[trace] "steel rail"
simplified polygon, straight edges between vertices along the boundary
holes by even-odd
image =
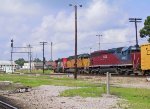
[[[0,102],[0,108],[4,109],[2,108],[7,109],[18,109],[18,108],[11,105],[5,102],[1,101]]]
[[[111,73],[111,76],[114,77],[131,77],[136,78],[134,77],[144,78],[148,76],[146,75],[122,75]],[[100,77],[98,76],[102,77],[106,77],[106,74],[77,74],[80,76],[95,76]]]

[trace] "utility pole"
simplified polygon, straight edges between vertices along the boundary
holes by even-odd
[[[11,69],[13,74],[13,61],[12,57],[13,49],[13,39],[11,39]]]
[[[32,48],[30,44],[28,45],[29,49],[29,53],[28,51],[29,55],[29,57],[30,69],[30,74],[31,72],[31,48]]]
[[[95,35],[99,37],[99,44],[98,42],[99,46],[99,51],[100,49],[100,37],[103,35]]]
[[[53,43],[51,41],[51,62],[52,60],[52,49]]]
[[[74,5],[75,13],[75,62],[74,66],[75,68],[74,79],[77,79],[77,5]],[[74,6],[71,4],[69,4],[69,6]],[[82,5],[78,5],[81,7],[82,7]]]
[[[48,42],[40,42],[43,46],[43,75],[44,73],[44,67],[45,63],[44,50],[44,45]]]
[[[141,20],[143,19],[139,18],[129,18],[129,22],[134,22],[135,24],[136,37],[136,47],[139,47],[138,43],[137,30],[137,23],[143,22]]]
[[[92,47],[91,49],[90,47],[90,55],[91,53]]]

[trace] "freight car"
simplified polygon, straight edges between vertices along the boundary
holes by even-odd
[[[150,74],[150,43],[148,44],[141,45],[141,69],[144,75],[146,74]]]

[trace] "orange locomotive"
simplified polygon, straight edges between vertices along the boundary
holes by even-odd
[[[55,72],[62,72],[73,73],[74,71],[74,67],[75,61],[74,56],[69,56],[68,58],[64,58],[56,60],[55,62],[57,63],[57,68],[56,66]],[[90,63],[89,56],[91,55],[87,54],[81,54],[77,56],[77,64],[78,72],[83,73],[81,72],[85,73],[86,72],[87,74]]]

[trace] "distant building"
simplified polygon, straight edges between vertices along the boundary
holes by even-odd
[[[30,63],[24,63],[24,66],[23,64],[22,69],[30,69]],[[35,69],[35,63],[33,62],[31,62],[31,69]]]
[[[43,69],[43,62],[31,62],[31,69],[35,70],[42,69]],[[54,67],[55,66],[56,66],[54,62],[46,62],[44,66],[44,69],[53,69]],[[24,69],[30,69],[30,63],[24,63],[23,67],[21,68]]]
[[[31,69],[36,70],[44,68],[43,67],[43,62],[31,62]],[[21,68],[24,69],[30,69],[30,63],[24,63],[23,67]]]
[[[43,62],[38,62],[36,63],[35,64],[35,69],[43,69]],[[49,69],[49,67],[47,63],[48,62],[45,62],[44,69]]]
[[[9,61],[0,61],[0,72],[2,72],[11,73],[15,71],[18,66],[13,60],[13,62]]]

